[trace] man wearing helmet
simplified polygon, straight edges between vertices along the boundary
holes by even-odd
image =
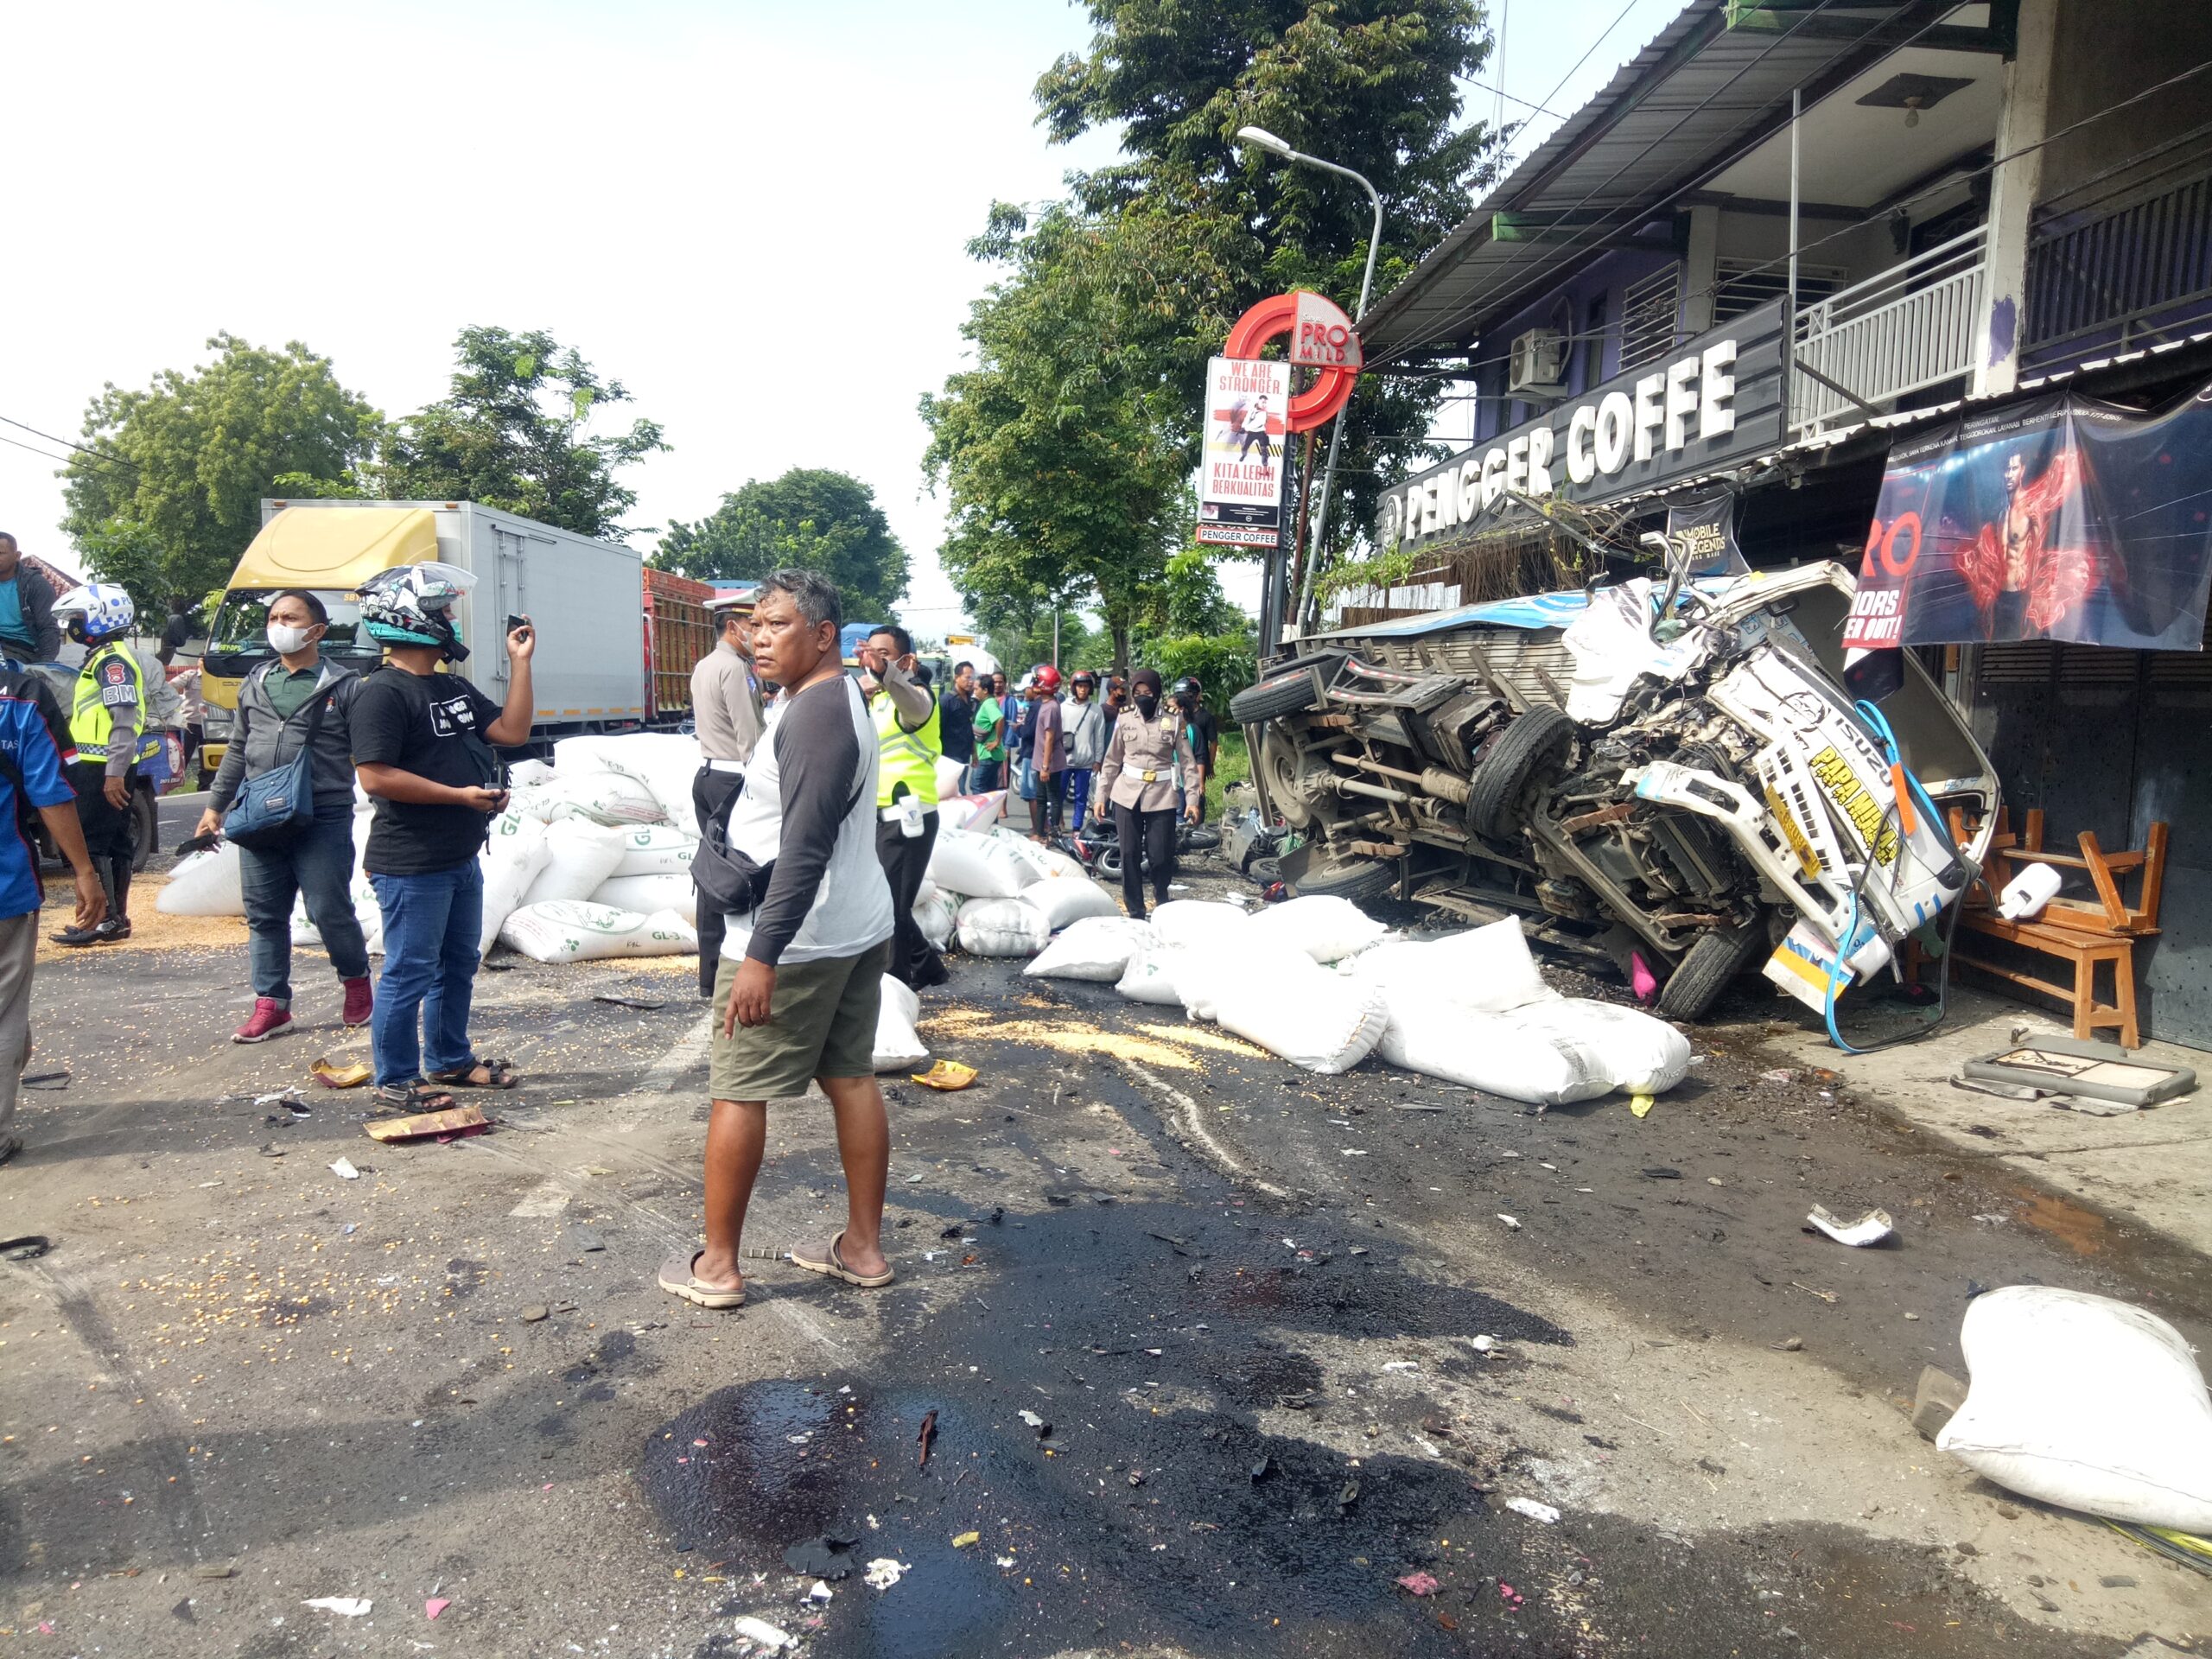
[[[95,582],[72,589],[55,602],[54,614],[63,620],[69,639],[87,647],[72,699],[69,729],[77,756],[68,772],[88,853],[105,889],[108,914],[92,928],[73,924],[52,936],[58,943],[74,948],[130,938],[128,901],[133,860],[130,804],[133,770],[158,750],[159,736],[145,730],[146,674],[126,644],[136,617],[130,595],[118,585]]]
[[[377,806],[363,861],[382,913],[385,960],[371,1026],[375,1088],[381,1103],[421,1109],[451,1102],[435,1086],[511,1088],[516,1078],[504,1062],[477,1058],[469,1041],[468,1021],[482,926],[482,876],[478,857],[491,817],[507,803],[502,766],[490,747],[527,742],[532,721],[534,631],[524,618],[505,638],[510,669],[504,709],[439,664],[463,660],[468,654],[452,611],[476,579],[456,567],[429,563],[381,571],[359,589],[363,626],[387,649],[388,663],[363,679],[346,709],[357,776]]]
[[[1204,708],[1202,683],[1193,675],[1179,680],[1173,690],[1178,717],[1185,728],[1196,764],[1195,772],[1182,777],[1179,788],[1179,805],[1185,807],[1190,823],[1205,822],[1206,780],[1216,771],[1218,746],[1218,726],[1214,716]]]
[[[1033,838],[1046,841],[1058,833],[1060,817],[1060,795],[1068,763],[1059,694],[1062,677],[1055,664],[1039,664],[1031,676],[1033,689],[1030,750],[1036,786],[1031,802]]]

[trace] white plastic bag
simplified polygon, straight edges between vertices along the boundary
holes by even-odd
[[[156,898],[156,908],[160,913],[190,917],[245,916],[239,851],[235,844],[224,840],[210,849],[188,855],[177,862]]]
[[[941,826],[932,849],[928,874],[939,888],[968,898],[1013,898],[1038,878],[1034,866],[1018,854],[1012,844],[1001,838]]]
[[[1113,914],[1079,918],[1068,925],[1023,969],[1026,976],[1065,978],[1108,983],[1118,981],[1150,935],[1149,924]]]
[[[2141,1308],[2087,1293],[2043,1286],[2012,1286],[1987,1293],[1969,1302],[1960,1337],[1972,1381],[1965,1403],[1939,1433],[1936,1444],[1994,1482],[2029,1497],[2093,1515],[2198,1534],[2212,1533],[2212,1399],[2186,1342],[2170,1324]]]
[[[931,1055],[916,1032],[919,1014],[919,998],[912,989],[887,974],[882,976],[880,1002],[874,1047],[874,1068],[877,1072],[907,1071],[927,1063]]]
[[[1268,906],[1247,920],[1249,947],[1263,958],[1285,950],[1300,950],[1317,963],[1330,963],[1354,955],[1376,944],[1387,931],[1385,925],[1370,918],[1348,899],[1332,895],[1308,895]]]
[[[699,843],[699,837],[673,824],[649,825],[625,832],[620,841],[620,859],[612,874],[618,877],[673,874],[688,876]]]
[[[942,951],[948,948],[955,934],[962,901],[950,893],[935,892],[928,898],[918,900],[912,912],[924,936],[934,949]]]
[[[509,810],[494,817],[490,824],[488,839],[479,857],[482,874],[482,919],[479,944],[480,956],[490,950],[507,916],[522,903],[533,881],[541,874],[550,855],[546,842],[549,830],[543,822]]]
[[[1327,1076],[1345,1072],[1375,1051],[1389,1022],[1380,990],[1347,976],[1328,974],[1308,962],[1294,969],[1287,963],[1220,979],[1212,988],[1214,1014],[1221,1026],[1301,1068]]]
[[[688,874],[654,874],[626,876],[619,874],[603,883],[588,897],[589,902],[649,915],[664,909],[689,918],[695,914],[697,895]]]
[[[684,954],[697,950],[696,932],[683,929],[678,918],[664,914],[658,918],[577,901],[556,900],[528,905],[509,915],[500,934],[504,943],[537,962],[563,963],[610,958]]]
[[[1393,940],[1377,944],[1355,958],[1352,973],[1391,992],[1402,987],[1440,996],[1471,1012],[1500,1012],[1558,995],[1544,982],[1529,951],[1518,918],[1509,918],[1430,941]]]
[[[1049,931],[1055,931],[1084,918],[1121,917],[1120,904],[1106,889],[1085,878],[1058,878],[1039,880],[1023,890],[1019,900],[1030,905],[1046,918]]]
[[[1254,919],[1236,906],[1222,902],[1184,899],[1160,904],[1152,914],[1152,922],[1160,943],[1173,947],[1233,936],[1241,938]]]
[[[557,900],[585,901],[612,877],[622,857],[622,836],[617,832],[583,818],[563,817],[548,825],[543,835],[543,865],[525,890],[518,906]]]
[[[1018,898],[969,902],[960,906],[957,935],[962,950],[977,957],[1031,957],[1039,953],[1049,940],[1051,930],[1043,913]]]

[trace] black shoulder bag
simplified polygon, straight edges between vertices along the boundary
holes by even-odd
[[[777,861],[759,863],[747,853],[728,844],[727,820],[734,812],[705,825],[690,872],[702,903],[727,914],[752,912],[765,900]],[[863,796],[868,780],[862,776],[848,796],[840,820],[849,816]]]

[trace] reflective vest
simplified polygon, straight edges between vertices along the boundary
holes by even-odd
[[[878,807],[890,807],[901,784],[925,808],[933,808],[938,802],[936,766],[941,753],[941,708],[932,697],[931,713],[918,732],[907,732],[899,723],[897,709],[887,693],[879,693],[872,709],[880,749]]]
[[[139,728],[133,761],[149,760],[160,749],[160,734],[148,730],[148,706],[144,673],[135,656],[122,645],[111,643],[97,648],[85,661],[76,683],[69,730],[79,760],[105,764],[109,757],[109,740],[113,722],[111,709],[136,702]]]

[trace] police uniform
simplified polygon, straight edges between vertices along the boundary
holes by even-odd
[[[121,639],[111,639],[91,649],[75,683],[69,728],[77,758],[67,772],[88,852],[109,893],[110,917],[100,931],[107,937],[128,936],[127,903],[133,862],[132,815],[128,804],[119,809],[108,801],[105,785],[109,779],[130,780],[135,766],[156,753],[160,736],[145,729],[146,689],[143,668]]]
[[[1144,882],[1149,874],[1155,905],[1166,902],[1168,884],[1175,870],[1175,776],[1178,767],[1195,777],[1198,765],[1187,727],[1173,707],[1158,708],[1149,719],[1133,705],[1119,715],[1099,769],[1096,789],[1114,816],[1121,852],[1125,910],[1133,918],[1145,916]]]
[[[872,701],[870,710],[880,744],[877,850],[893,894],[894,918],[890,975],[914,988],[943,982],[948,976],[938,952],[923,934],[912,912],[938,831],[937,764],[941,753],[941,708],[936,697],[894,665],[887,669],[885,685]],[[917,696],[927,699],[929,714],[918,728],[910,731],[902,722],[899,701],[912,702]],[[919,831],[910,836],[906,830],[918,813]]]

